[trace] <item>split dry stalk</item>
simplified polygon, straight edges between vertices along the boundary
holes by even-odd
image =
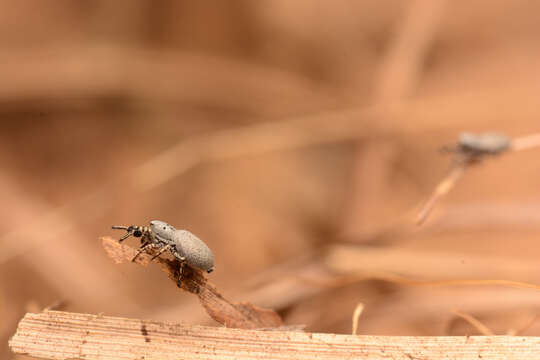
[[[197,326],[85,314],[50,311],[46,311],[38,314],[27,313],[18,326],[17,332],[8,344],[13,352],[48,359],[64,359],[83,358],[89,360],[128,359],[284,359],[341,359],[345,358],[410,360],[415,359],[531,359],[540,352],[540,338],[507,336],[454,337],[366,336],[280,331],[264,331]]]
[[[180,284],[180,288],[197,296],[208,314],[217,322],[228,327],[248,329],[267,328],[272,328],[281,327],[283,323],[280,316],[272,310],[260,308],[249,303],[239,303],[233,302],[225,298],[217,289],[214,285],[207,280],[202,271],[185,266]],[[121,243],[109,237],[101,238],[102,244],[108,255],[117,263],[130,262],[138,251],[127,245]],[[159,257],[154,260],[159,263],[162,269],[176,285],[180,274],[180,262],[177,260],[171,260]],[[145,267],[150,263],[152,256],[144,253],[141,253],[134,262]]]

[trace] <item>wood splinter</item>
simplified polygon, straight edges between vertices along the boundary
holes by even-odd
[[[279,331],[260,331],[219,327],[195,326],[178,323],[161,322],[86,314],[52,311],[46,311],[38,314],[27,313],[18,325],[16,333],[9,342],[10,349],[17,354],[24,354],[45,359],[76,359],[99,360],[134,359],[219,359],[307,359],[324,360],[349,358],[360,359],[392,359],[397,360],[428,359],[432,360],[447,359],[475,360],[482,359],[536,359],[540,353],[540,337],[502,336],[387,336],[349,335]]]

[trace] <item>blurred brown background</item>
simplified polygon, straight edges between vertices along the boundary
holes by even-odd
[[[10,357],[6,343],[23,314],[64,301],[66,310],[160,320],[211,323],[193,295],[178,292],[158,269],[112,264],[100,246],[99,235],[122,236],[110,230],[111,225],[145,224],[155,218],[192,231],[208,243],[216,255],[216,271],[209,276],[224,293],[235,299],[278,309],[288,324],[306,324],[309,331],[350,333],[352,312],[359,301],[366,306],[359,323],[359,333],[399,335],[475,334],[479,331],[453,313],[455,309],[475,316],[497,334],[540,335],[540,325],[534,322],[540,298],[538,291],[497,286],[413,286],[372,279],[334,283],[325,271],[375,271],[420,279],[503,279],[540,283],[537,267],[540,219],[539,150],[511,153],[470,170],[420,230],[408,225],[411,213],[424,201],[451,164],[437,149],[455,140],[461,131],[499,131],[516,137],[540,130],[538,95],[540,88],[540,2],[491,0],[454,2],[440,0],[396,1],[244,1],[225,2],[124,0],[92,1],[0,1],[0,215],[0,318],[1,358]],[[345,242],[359,247],[339,251]]]

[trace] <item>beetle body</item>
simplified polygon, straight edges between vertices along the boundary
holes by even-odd
[[[511,141],[508,137],[502,134],[492,133],[484,133],[480,134],[468,133],[461,133],[459,138],[458,145],[459,149],[464,152],[478,155],[485,154],[489,154],[494,155],[505,151],[510,147]]]
[[[165,222],[157,220],[150,221],[150,229],[153,237],[153,241],[160,247],[169,246],[172,254],[179,260],[184,261],[190,266],[209,272],[213,271],[214,265],[214,261],[213,254],[207,245],[195,235],[186,230],[178,230]]]
[[[178,230],[166,222],[158,220],[152,220],[149,227],[143,226],[114,226],[111,228],[126,230],[127,234],[122,237],[119,241],[121,242],[130,236],[141,237],[141,245],[138,252],[132,260],[133,261],[143,252],[147,252],[151,249],[159,250],[152,260],[166,251],[170,251],[175,258],[180,261],[181,265],[185,265],[205,271],[209,273],[213,271],[214,267],[214,260],[213,253],[205,243],[192,233],[186,230]]]

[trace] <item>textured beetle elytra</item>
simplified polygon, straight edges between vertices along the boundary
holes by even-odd
[[[167,250],[181,263],[179,282],[181,278],[183,266],[187,264],[191,267],[205,271],[209,273],[213,271],[214,267],[214,262],[213,253],[205,243],[192,233],[186,230],[178,230],[166,222],[158,220],[151,220],[149,226],[112,226],[113,229],[127,230],[127,234],[118,240],[121,242],[130,236],[141,237],[141,245],[137,253],[132,260],[133,261],[142,253],[153,249],[159,251],[152,257],[152,261]]]

